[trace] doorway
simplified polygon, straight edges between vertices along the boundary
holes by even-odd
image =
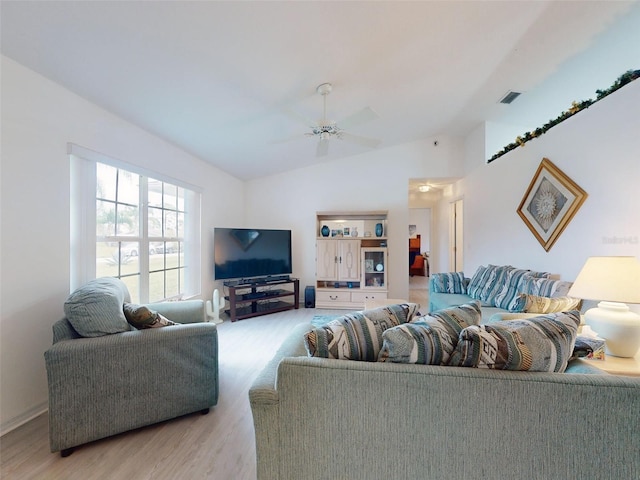
[[[421,233],[420,252],[428,254],[429,270],[428,274],[445,270],[448,265],[448,238],[447,222],[449,214],[449,203],[452,198],[452,186],[459,178],[451,178],[439,177],[437,178],[414,178],[409,180],[408,211],[409,225],[416,225],[416,233]],[[429,276],[408,275],[409,297],[412,301],[421,304],[425,311],[428,309],[428,286]],[[417,231],[420,220],[413,221],[414,215],[420,215],[419,211],[428,212],[428,219],[421,220],[428,226],[421,232]],[[462,243],[460,243],[460,255],[462,255]],[[407,241],[407,249],[412,248]]]
[[[409,237],[408,242],[409,254],[408,258],[409,270],[409,299],[411,302],[418,303],[426,309],[428,305],[428,286],[429,260],[428,256],[431,248],[432,220],[432,208],[409,208]]]

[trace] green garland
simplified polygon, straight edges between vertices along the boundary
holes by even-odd
[[[503,155],[516,148],[522,146],[527,142],[544,134],[550,129],[555,126],[574,115],[614,92],[623,86],[635,80],[640,77],[640,70],[629,70],[618,78],[616,82],[607,90],[596,90],[597,96],[595,100],[591,99],[585,100],[579,103],[574,101],[568,111],[564,111],[555,119],[549,121],[541,127],[537,128],[533,131],[524,133],[522,136],[518,136],[514,141],[492,156],[486,163],[490,163]]]

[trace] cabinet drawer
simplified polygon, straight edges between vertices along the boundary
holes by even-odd
[[[317,301],[324,302],[331,302],[342,303],[351,301],[351,292],[337,289],[334,291],[317,291]]]
[[[351,292],[351,298],[352,302],[357,303],[363,303],[368,300],[383,300],[387,298],[387,291],[382,292],[378,291],[379,292],[373,291],[368,291],[366,292]]]

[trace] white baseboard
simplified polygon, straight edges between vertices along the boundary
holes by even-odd
[[[48,402],[43,402],[20,415],[0,425],[0,437],[25,424],[48,410]]]

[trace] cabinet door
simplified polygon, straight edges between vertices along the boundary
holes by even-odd
[[[360,281],[360,260],[360,240],[339,240],[338,274],[341,281]]]
[[[361,288],[387,289],[387,264],[386,260],[387,252],[387,248],[362,248],[362,277]]]
[[[321,240],[317,240],[316,275],[317,280],[328,281],[334,281],[338,279],[338,259],[337,242],[333,240]]]

